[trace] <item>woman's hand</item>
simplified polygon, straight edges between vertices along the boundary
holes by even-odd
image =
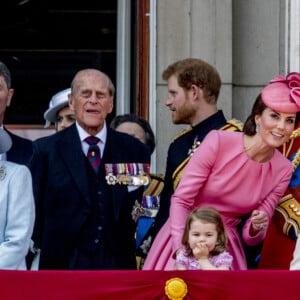
[[[255,231],[259,231],[265,229],[268,225],[268,218],[267,214],[263,211],[257,210],[253,210],[253,211],[251,215],[251,219],[252,227]]]

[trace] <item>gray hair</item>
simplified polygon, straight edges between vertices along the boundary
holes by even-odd
[[[78,71],[75,75],[71,83],[71,90],[73,94],[74,88],[75,84],[76,86],[76,81],[79,76],[80,75],[87,72],[98,72],[102,74],[106,79],[107,81],[107,85],[108,91],[110,96],[114,97],[115,93],[115,89],[114,85],[111,80],[109,76],[105,73],[97,69],[85,69]]]
[[[0,76],[4,76],[3,77],[6,83],[8,89],[12,88],[11,87],[11,74],[9,70],[6,65],[2,62],[0,60]]]

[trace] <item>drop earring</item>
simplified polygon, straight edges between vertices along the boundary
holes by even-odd
[[[257,123],[256,125],[256,133],[259,133],[260,129],[259,125]]]

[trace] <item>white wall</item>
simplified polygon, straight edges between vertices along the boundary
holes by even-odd
[[[157,0],[157,51],[156,56],[157,74],[157,96],[156,133],[157,141],[156,156],[158,172],[164,173],[167,151],[173,136],[186,127],[172,124],[170,113],[165,106],[167,91],[166,83],[161,80],[162,71],[171,63],[179,59],[190,57],[198,57],[207,61],[216,67],[220,73],[223,82],[218,106],[223,109],[227,118],[234,117],[244,122],[251,110],[253,103],[263,87],[277,74],[285,74],[289,71],[299,71],[300,67],[300,0]]]
[[[224,110],[226,117],[231,118],[232,114],[232,24],[231,12],[232,0],[157,0],[157,57],[156,61],[157,67],[157,110],[156,136],[157,140],[156,157],[157,172],[161,173],[165,173],[165,166],[167,150],[172,138],[186,126],[173,125],[171,119],[171,115],[165,104],[167,96],[167,88],[166,83],[161,78],[161,74],[166,67],[177,60],[189,57],[197,57],[205,60],[216,67],[220,73],[223,83],[219,100],[219,106]]]

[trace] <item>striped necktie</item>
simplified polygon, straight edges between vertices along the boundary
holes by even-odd
[[[92,136],[90,136],[84,139],[88,143],[89,147],[87,155],[87,159],[88,158],[91,165],[97,174],[101,160],[100,148],[97,145],[100,140],[99,138]]]

